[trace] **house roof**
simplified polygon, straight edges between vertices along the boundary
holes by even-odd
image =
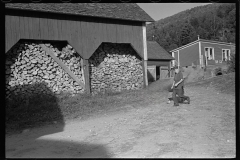
[[[217,44],[223,45],[227,45],[231,46],[236,44],[232,43],[223,42],[208,40],[202,39],[198,39],[198,40],[192,42],[177,48],[170,51],[170,52],[174,52],[188,47],[197,43],[200,41],[201,42],[208,43]]]
[[[25,10],[36,11],[41,11],[45,12],[58,13],[75,15],[88,16],[99,17],[108,18],[119,19],[136,21],[149,22],[153,22],[154,20],[142,9],[136,4],[134,3],[6,3],[5,6],[6,8],[15,9]]]
[[[174,58],[163,48],[155,41],[147,41],[147,47],[148,59],[169,60],[173,60]]]

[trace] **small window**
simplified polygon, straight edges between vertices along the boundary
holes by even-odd
[[[214,56],[214,48],[210,47],[205,47],[205,55],[208,60],[214,60],[215,59]]]
[[[230,49],[222,49],[222,61],[225,61],[230,60]]]

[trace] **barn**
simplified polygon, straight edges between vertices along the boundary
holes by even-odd
[[[148,85],[147,76],[147,52],[146,29],[146,22],[153,22],[154,20],[136,4],[132,3],[67,3],[7,3],[5,6],[5,37],[6,67],[6,86],[7,94],[18,93],[30,94],[38,91],[45,92],[45,88],[31,88],[32,84],[40,84],[44,83],[54,93],[58,93],[65,91],[95,93],[111,90],[118,91],[122,90],[139,89]]]
[[[147,41],[147,45],[148,59],[147,63],[148,67],[148,80],[151,81],[155,81],[159,79],[163,79],[168,78],[170,77],[170,73],[169,71],[171,66],[170,65],[171,60],[174,60],[174,58],[162,47],[155,41]]]
[[[234,47],[235,49],[235,44],[223,42],[208,40],[197,38],[199,39],[195,41],[175,49],[170,51],[175,59],[175,60],[172,61],[172,65],[178,65],[176,66],[186,67],[194,65],[195,66],[204,67],[214,65],[222,64],[226,62],[226,61],[230,59],[230,56],[233,51]]]

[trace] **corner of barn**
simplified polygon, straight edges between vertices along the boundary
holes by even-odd
[[[139,89],[144,87],[144,61],[143,57],[144,47],[143,43],[144,39],[144,33],[142,28],[146,21],[153,21],[145,12],[139,11],[135,18],[131,14],[128,18],[126,15],[122,16],[105,17],[101,15],[76,15],[73,10],[73,15],[64,13],[58,13],[41,11],[41,6],[36,10],[28,8],[24,11],[24,6],[14,6],[14,4],[7,7],[6,18],[6,25],[10,25],[15,27],[7,27],[6,34],[6,86],[7,96],[14,95],[23,95],[23,96],[35,94],[58,94],[62,92],[69,92],[73,94],[87,92],[91,92],[95,94],[99,92]],[[82,17],[80,22],[77,16]],[[134,12],[137,12],[136,7]],[[61,14],[61,16],[56,15]]]

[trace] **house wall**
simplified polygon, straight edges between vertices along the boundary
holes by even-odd
[[[5,53],[15,44],[21,39],[51,40],[66,40],[70,45],[74,47],[81,57],[85,59],[89,59],[94,52],[100,45],[102,42],[123,43],[130,43],[140,56],[142,58],[144,57],[143,50],[143,35],[142,22],[119,20],[108,19],[100,18],[69,15],[40,12],[27,11],[6,9],[5,18]]]
[[[193,63],[196,65],[200,65],[199,58],[199,43],[195,43],[195,44],[187,46],[187,47],[180,50],[179,51],[179,56],[180,66],[185,67],[185,66],[189,66]],[[230,49],[230,54],[232,50],[232,46],[230,45],[213,43],[209,42],[204,42],[200,41],[201,46],[200,51],[201,49],[201,56],[203,56],[203,61],[202,59],[203,65],[204,67],[206,63],[205,52],[205,47],[213,47],[214,49],[214,60],[207,60],[207,65],[216,65],[216,59],[218,64],[220,59],[221,61],[222,59],[222,49]],[[178,61],[178,51],[174,51],[176,52],[172,52],[175,59]],[[176,65],[178,64],[176,63],[175,63]]]
[[[214,60],[222,60],[222,49],[230,49],[231,51],[231,47],[230,45],[218,44],[213,44],[206,42],[201,42],[201,55],[205,56],[205,52],[204,48],[207,47],[213,47],[214,49]],[[211,60],[208,60],[208,64],[210,65],[211,64],[215,64],[215,61]]]
[[[199,65],[199,44],[197,43],[193,45],[188,47],[181,50],[179,50],[179,56],[180,66],[182,66],[183,67],[192,65],[193,62],[195,65]],[[174,57],[177,61],[178,59],[177,52],[178,51],[174,52]]]

